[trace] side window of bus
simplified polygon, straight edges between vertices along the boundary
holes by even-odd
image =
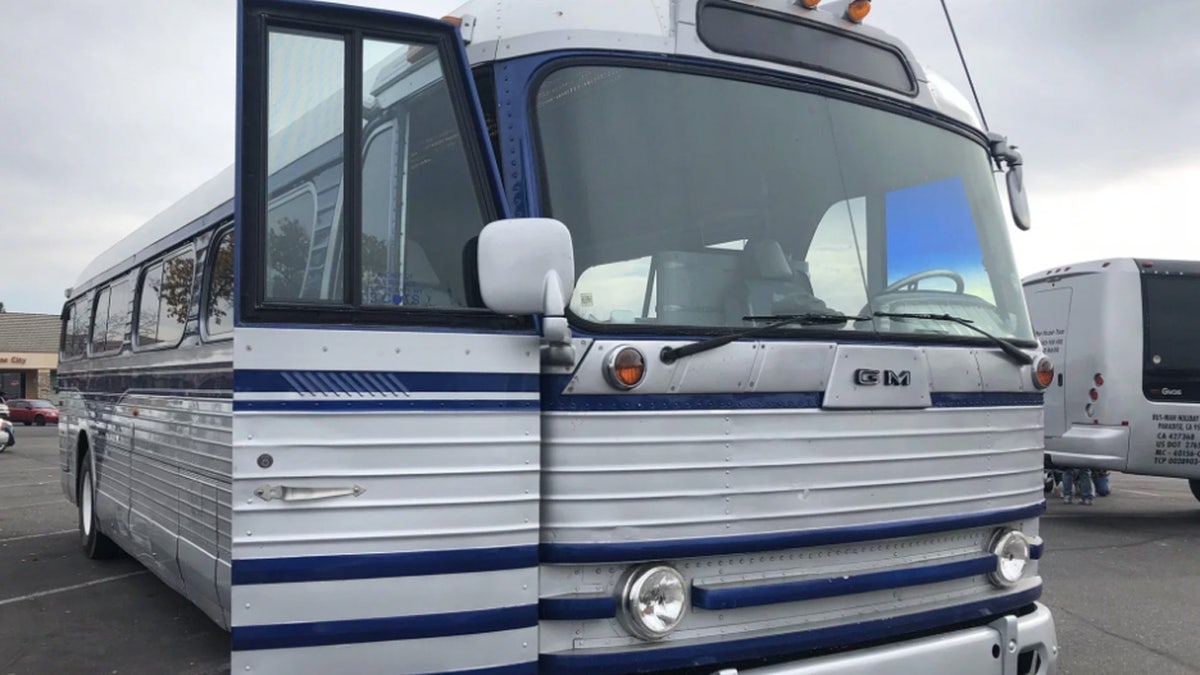
[[[205,329],[208,337],[215,337],[232,333],[233,326],[233,231],[229,230],[222,235],[215,249],[215,254],[211,259],[205,311]]]
[[[866,197],[856,197],[833,204],[822,217],[816,228],[805,258],[814,295],[824,301],[830,307],[847,314],[858,314],[867,303],[866,288],[868,258],[867,254]]]
[[[88,314],[86,300],[78,300],[68,306],[64,327],[63,354],[65,358],[77,358],[86,354],[88,341]]]
[[[91,333],[92,339],[92,354],[116,352],[121,348],[130,323],[131,301],[129,283],[124,280],[102,290],[97,297]]]
[[[149,266],[145,271],[142,281],[137,321],[137,343],[139,347],[152,347],[175,346],[180,343],[191,307],[191,293],[194,277],[195,259],[190,249]]]

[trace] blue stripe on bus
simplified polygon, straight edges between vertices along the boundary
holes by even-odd
[[[950,581],[995,572],[998,559],[992,554],[971,559],[942,564],[843,576],[759,585],[721,588],[694,586],[692,592],[692,605],[708,610],[727,610],[826,598]]]
[[[542,543],[540,549],[542,562],[580,564],[642,561],[739,554],[871,541],[1001,524],[1040,516],[1046,509],[1045,500],[1023,507],[925,519],[916,519],[883,523],[737,536],[613,543]]]
[[[544,598],[539,600],[539,617],[544,620],[583,620],[612,618],[616,616],[617,606],[615,598],[610,595],[590,597]]]
[[[533,604],[496,609],[408,616],[246,626],[234,626],[231,631],[231,650],[238,651],[295,648],[316,646],[433,638],[478,634],[535,627],[538,620],[537,606]]]
[[[567,652],[541,655],[541,673],[567,673],[579,675],[642,672],[679,668],[704,667],[706,672],[716,672],[722,665],[765,658],[799,655],[816,650],[849,647],[861,642],[899,638],[964,622],[981,620],[1015,611],[1037,600],[1043,591],[1040,585],[1031,590],[972,603],[890,618],[853,622],[842,625],[741,640],[718,641],[711,639],[697,640],[685,646],[663,646],[594,653]]]
[[[239,370],[234,372],[234,390],[240,392],[354,393],[361,394],[420,392],[519,392],[532,393],[539,391],[539,378],[538,374],[507,373],[419,372],[287,370]]]
[[[292,557],[286,558],[250,558],[234,559],[232,563],[231,580],[234,585],[288,583],[464,573],[530,568],[538,565],[538,551],[536,545],[455,550]]]
[[[460,399],[438,400],[433,399],[419,400],[394,399],[358,400],[276,400],[260,401],[233,400],[233,411],[274,411],[278,412],[295,411],[330,412],[349,411],[353,412],[370,411],[402,411],[417,410],[421,411],[454,410],[458,411],[537,410],[539,405],[537,399],[519,400],[468,400]]]
[[[1043,405],[1043,393],[1022,392],[931,392],[931,406],[937,408],[982,407],[1006,407],[1039,406]]]
[[[585,412],[592,411],[656,411],[689,410],[772,409],[811,409],[820,408],[823,392],[748,392],[750,393],[704,394],[626,394],[558,395],[543,399],[542,408],[549,411]]]
[[[1035,560],[1039,560],[1042,556],[1044,551],[1044,544],[1035,544],[1030,547],[1030,555],[1031,559]]]

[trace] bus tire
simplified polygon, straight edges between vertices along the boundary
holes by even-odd
[[[1197,500],[1200,500],[1200,479],[1189,479],[1189,486],[1194,496]]]
[[[91,559],[104,559],[114,557],[119,550],[114,542],[101,532],[95,508],[95,486],[93,480],[89,453],[84,455],[80,468],[79,488],[77,498],[79,517],[79,527],[85,554]]]

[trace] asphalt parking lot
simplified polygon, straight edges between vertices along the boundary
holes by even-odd
[[[75,509],[60,492],[56,428],[16,426],[18,443],[0,455],[0,675],[41,675],[49,673],[166,674],[204,675],[229,672],[228,635],[128,556],[102,561],[86,560],[79,547]]]
[[[60,493],[56,428],[17,427],[19,444],[0,455],[0,675],[40,675],[44,673],[167,674],[205,675],[229,671],[228,635],[129,557],[91,562],[80,553],[76,530],[76,511]],[[1200,506],[1182,480],[1113,475],[1113,494],[1088,506],[1063,504],[1052,497],[1042,526],[1047,548],[1041,567],[1047,585],[1043,599],[1054,611],[1062,653],[1060,672],[1069,675],[1152,672],[1156,675],[1200,674],[1200,639],[1195,638],[1200,612]]]

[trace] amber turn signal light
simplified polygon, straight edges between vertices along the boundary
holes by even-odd
[[[1034,363],[1033,372],[1033,377],[1034,385],[1039,389],[1045,389],[1053,383],[1055,373],[1053,364],[1050,359],[1044,356],[1040,356]]]
[[[626,390],[631,389],[641,383],[645,374],[645,361],[641,352],[633,347],[621,346],[614,349],[605,360],[604,373],[609,383],[616,388]]]

